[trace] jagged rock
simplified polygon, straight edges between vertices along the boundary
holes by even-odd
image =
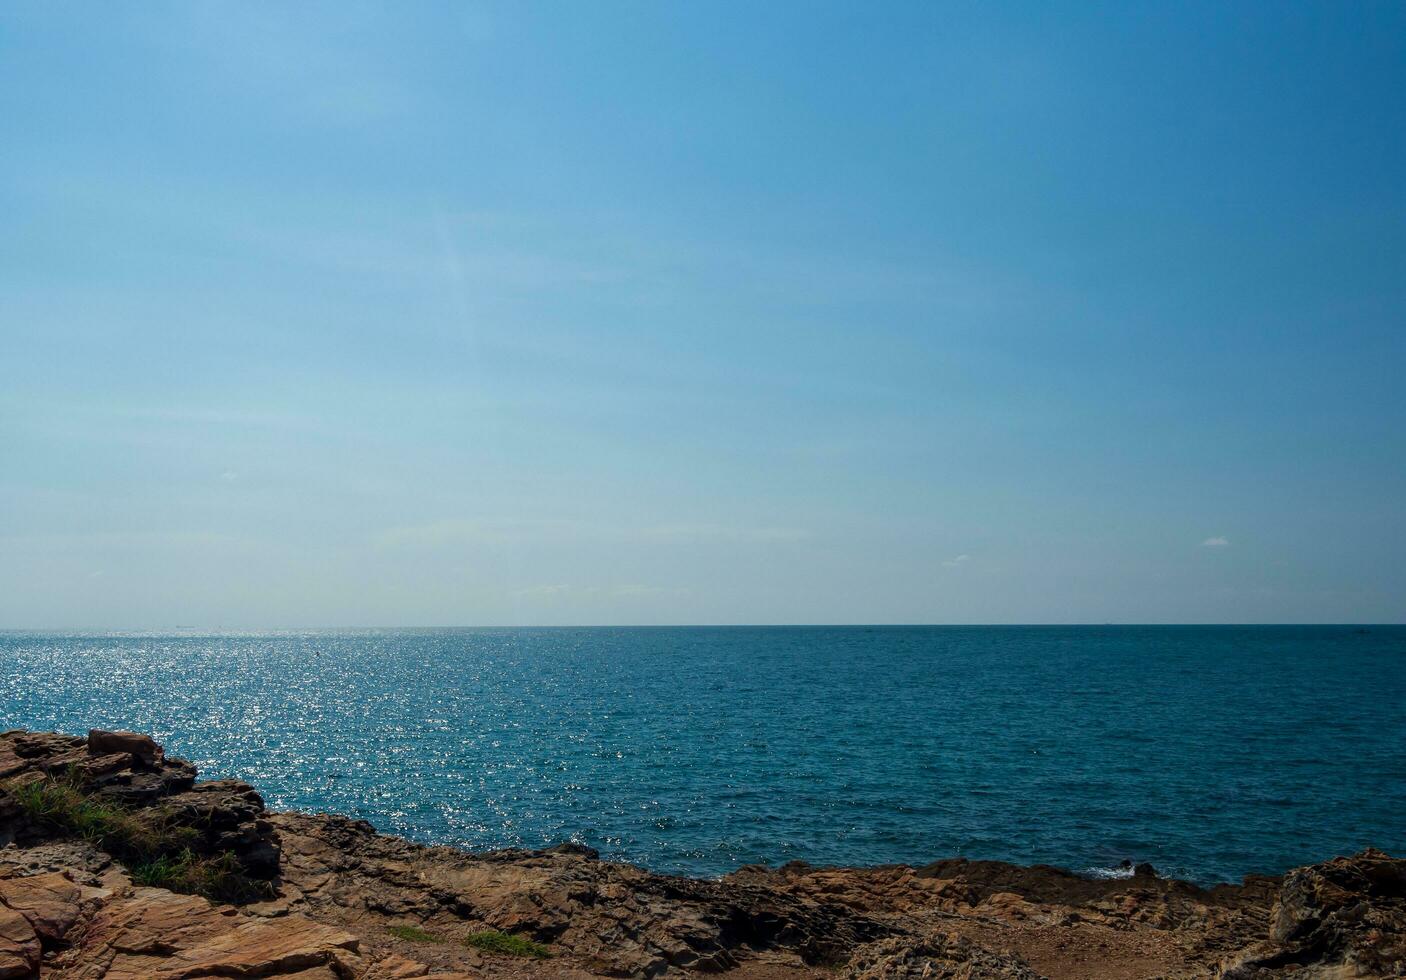
[[[1335,859],[1325,863],[1297,869],[1285,876],[1276,908],[1271,933],[1272,940],[1285,944],[1312,941],[1331,945],[1339,939],[1351,938],[1354,930],[1337,928],[1346,922],[1357,923],[1372,912],[1400,913],[1406,910],[1406,860],[1395,859],[1378,850],[1367,850],[1353,857]]]
[[[982,980],[1045,980],[1017,956],[993,952],[955,934],[939,934],[915,939],[890,938],[860,947],[851,958],[846,974],[848,980]]]
[[[283,883],[295,885],[298,893],[288,908],[351,922],[370,914],[414,918],[439,925],[449,934],[487,928],[526,936],[583,959],[593,971],[613,976],[651,976],[669,967],[709,972],[728,969],[752,951],[785,950],[807,963],[839,962],[854,945],[892,932],[889,927],[833,904],[814,902],[767,888],[657,875],[625,865],[601,862],[590,849],[571,847],[533,851],[511,850],[474,855],[443,848],[426,848],[375,833],[369,825],[336,817],[277,813],[271,820],[280,832],[284,852]]]
[[[1370,849],[1357,855],[1297,869],[1286,874],[1274,910],[1268,939],[1226,961],[1221,975],[1229,980],[1258,980],[1291,971],[1296,978],[1406,977],[1406,861]]]
[[[188,790],[194,783],[197,775],[195,767],[184,760],[165,758],[153,767],[138,764],[103,772],[93,772],[91,763],[82,772],[87,782],[97,794],[126,806],[139,806],[148,805],[173,794]],[[129,760],[138,758],[128,755]]]
[[[33,733],[21,730],[11,730],[0,735],[0,779],[10,779],[31,771],[46,772],[51,768],[60,768],[66,765],[76,765],[86,760],[85,740],[80,737],[63,735],[56,733]]]
[[[267,819],[262,797],[246,782],[231,779],[198,783],[188,790],[163,798],[160,809],[179,825],[196,828],[200,835],[199,851],[209,854],[231,852],[238,856],[246,871],[254,877],[273,878],[279,871],[280,853],[271,824]]]
[[[7,732],[0,736],[0,777],[9,788],[48,777],[70,779],[97,797],[130,808],[160,808],[159,819],[195,831],[194,849],[205,856],[232,852],[251,876],[268,879],[277,874],[279,855],[271,824],[264,819],[264,801],[252,787],[238,780],[219,780],[196,785],[196,768],[185,760],[166,757],[163,749],[148,736],[133,733],[93,730],[87,738],[49,733]],[[0,845],[22,838],[42,839],[50,830],[26,823],[9,792],[0,786]]]
[[[189,789],[196,777],[195,767],[183,760],[166,758],[160,747],[148,737],[124,733],[94,731],[100,740],[95,744],[80,736],[12,731],[0,735],[0,781],[12,786],[46,777],[71,778],[98,795],[126,805],[145,805],[165,796]],[[13,817],[15,809],[0,798],[0,822]]]

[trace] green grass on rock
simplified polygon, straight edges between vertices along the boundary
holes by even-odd
[[[548,958],[552,955],[548,947],[523,937],[504,933],[494,930],[486,930],[471,934],[463,941],[468,945],[488,952],[541,959]]]
[[[418,942],[437,943],[443,941],[432,934],[412,925],[398,925],[389,927],[388,931],[393,935],[402,940]]]
[[[135,810],[111,803],[86,791],[77,777],[70,773],[12,787],[8,790],[34,825],[94,844],[118,859],[128,870],[134,884],[199,895],[220,902],[245,903],[271,897],[271,885],[248,878],[235,855],[229,852],[205,858],[194,853],[201,834],[194,828],[175,823],[171,814],[157,807]]]

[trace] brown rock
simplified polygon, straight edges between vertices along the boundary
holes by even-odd
[[[98,885],[100,875],[111,868],[113,859],[92,843],[81,841],[63,841],[36,845],[23,848],[14,847],[0,848],[0,879],[28,877],[45,872],[63,872],[65,876],[78,883],[88,885]]]
[[[478,980],[467,973],[456,971],[445,972],[436,970],[426,964],[397,955],[393,955],[377,962],[366,975],[366,980]]]
[[[43,950],[59,945],[78,921],[93,910],[109,893],[77,884],[64,874],[49,872],[25,877],[0,877],[0,978],[36,976]]]
[[[1254,980],[1308,967],[1321,972],[1296,974],[1302,976],[1382,977],[1406,976],[1406,860],[1393,858],[1380,851],[1368,850],[1357,855],[1297,869],[1285,876],[1274,911],[1268,940],[1239,953],[1225,962],[1222,976],[1236,980]]]
[[[1037,911],[1038,907],[1026,901],[1019,895],[1009,892],[997,892],[987,897],[979,906],[979,910],[983,913],[1017,921],[1028,919]]]
[[[302,897],[292,907],[313,916],[359,921],[368,915],[384,916],[388,925],[406,916],[466,931],[490,928],[549,944],[556,954],[577,957],[594,972],[623,977],[650,976],[670,968],[713,972],[730,968],[757,951],[786,952],[799,963],[841,962],[854,945],[889,933],[892,929],[843,907],[783,893],[773,888],[657,875],[629,866],[604,862],[576,849],[514,850],[474,855],[442,848],[429,849],[375,833],[368,825],[336,817],[278,814],[270,817],[281,836],[284,855],[282,882],[296,886]]]
[[[87,779],[97,779],[133,767],[133,756],[129,753],[121,752],[93,756],[75,768]]]
[[[1045,980],[1017,956],[993,952],[955,934],[940,934],[917,939],[890,938],[860,947],[851,958],[846,975],[849,980],[988,980]]]
[[[370,980],[412,980],[423,977],[429,973],[429,967],[422,963],[397,955],[392,955],[376,963],[372,968],[369,975]]]
[[[89,732],[87,744],[89,754],[95,756],[113,753],[127,753],[135,757],[148,766],[157,765],[164,757],[164,749],[149,736],[126,731],[109,731],[94,729]]]
[[[588,974],[653,980],[663,974],[731,971],[737,980],[824,980],[839,965],[855,980],[1034,980],[1039,977],[1274,980],[1406,976],[1406,863],[1375,851],[1297,870],[1282,880],[1263,877],[1207,890],[1142,872],[1117,881],[1094,881],[1054,868],[954,859],[919,868],[748,867],[717,881],[678,878],[606,861],[579,845],[473,854],[382,836],[367,823],[338,817],[268,813],[254,788],[235,779],[196,783],[194,767],[126,740],[132,733],[95,733],[95,739],[14,731],[0,734],[0,846],[0,888],[0,980],[43,974],[45,980],[193,980],[218,977],[307,980],[587,980]],[[238,854],[248,867],[272,875],[267,900],[236,908],[154,888],[134,888],[126,868],[93,842],[67,838],[61,827],[31,827],[7,786],[61,775],[133,808],[140,820],[195,829],[192,845],[200,852]],[[492,928],[550,945],[551,959],[535,960],[479,952],[462,944],[471,933]],[[438,942],[397,940],[390,926],[420,923]]]
[[[37,976],[42,951],[41,942],[27,918],[20,913],[0,904],[0,980],[7,980]]]
[[[261,919],[243,915],[228,907],[215,906],[201,898],[150,888],[139,888],[103,908],[88,927],[81,946],[62,958],[57,976],[82,980],[191,980],[198,977],[259,977],[300,975],[300,971],[326,971],[335,977],[359,974],[358,938],[346,932],[296,915],[275,919]]]
[[[198,854],[212,856],[232,852],[250,876],[267,880],[277,875],[280,852],[270,824],[264,818],[263,800],[251,785],[235,780],[220,780],[195,785],[196,768],[184,760],[165,757],[161,747],[147,735],[93,730],[87,740],[48,733],[9,732],[0,736],[0,772],[9,774],[4,783],[11,790],[23,783],[52,778],[76,781],[84,791],[133,809],[151,808],[151,819],[169,826],[192,828],[196,833],[193,845]],[[52,838],[60,831],[53,827],[29,822],[9,791],[0,786],[0,845],[16,840],[29,843]]]
[[[1374,905],[1399,908],[1406,898],[1406,861],[1392,858],[1381,851],[1369,850],[1350,858],[1338,858],[1325,863],[1297,869],[1285,876],[1272,924],[1271,939],[1281,943],[1290,943],[1310,937],[1341,918],[1345,910]]]
[[[189,789],[196,777],[195,767],[183,760],[165,758],[160,746],[148,737],[125,732],[111,733],[94,730],[92,740],[53,733],[7,732],[0,735],[0,780],[10,787],[48,777],[75,779],[88,790],[126,805],[143,806],[161,797]],[[23,829],[14,824],[19,812],[0,788],[0,844],[10,841]]]
[[[91,780],[90,786],[99,794],[127,806],[145,806],[167,796],[189,789],[195,782],[196,770],[189,762],[177,759],[166,759],[151,769],[139,769],[135,767]]]
[[[197,784],[185,791],[165,797],[160,804],[160,812],[178,825],[195,828],[199,833],[198,850],[206,854],[235,853],[249,875],[267,880],[278,873],[280,861],[280,850],[271,824],[267,821],[262,797],[248,784],[239,780],[217,780]]]
[[[102,894],[93,889],[77,885],[63,873],[49,872],[28,877],[0,879],[0,903],[24,917],[40,940],[49,943],[59,942],[83,913],[85,904]]]

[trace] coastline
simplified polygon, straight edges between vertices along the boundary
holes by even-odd
[[[1123,858],[1152,862],[1161,873],[1206,885],[1270,874],[1371,845],[1406,854],[1406,786],[1397,777],[1406,728],[1393,678],[1406,628],[1361,635],[1338,628],[859,629],[451,630],[434,636],[396,630],[369,639],[329,633],[91,640],[21,636],[0,639],[12,697],[0,725],[83,733],[90,728],[141,727],[212,775],[250,779],[273,808],[348,814],[418,842],[471,848],[542,847],[569,838],[653,871],[711,878],[750,863],[798,860],[830,865],[921,864],[950,855],[1084,869],[1115,868]]]
[[[653,977],[725,972],[741,980],[924,978],[1224,978],[1406,976],[1406,863],[1376,851],[1211,889],[1160,877],[1146,865],[1127,878],[1093,879],[1051,867],[949,859],[918,867],[748,866],[715,880],[670,876],[607,861],[580,845],[476,853],[414,844],[342,816],[268,812],[254,787],[237,780],[198,781],[195,768],[140,734],[93,731],[88,738],[12,730],[0,740],[0,976],[127,980],[215,976],[296,977],[300,980],[495,977]]]

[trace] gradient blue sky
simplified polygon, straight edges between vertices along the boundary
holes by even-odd
[[[1044,3],[82,4],[6,2],[0,17],[0,626],[113,628],[602,623],[1402,621],[1406,598],[1406,3]]]

